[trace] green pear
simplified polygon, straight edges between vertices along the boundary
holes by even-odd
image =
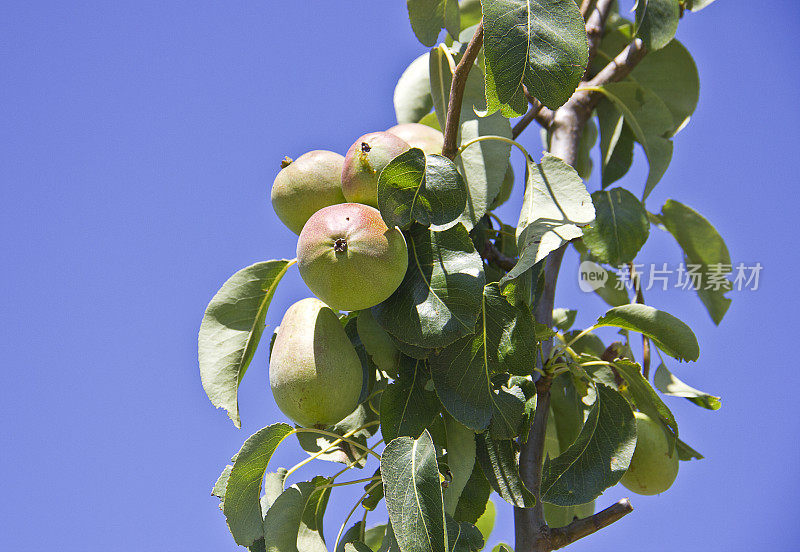
[[[441,154],[444,143],[444,137],[441,132],[427,125],[418,123],[406,123],[404,124],[399,124],[388,129],[387,132],[395,135],[407,142],[410,147],[422,149],[427,154]]]
[[[634,412],[637,425],[637,441],[633,456],[628,470],[622,478],[621,483],[628,489],[638,494],[645,495],[654,495],[668,490],[676,479],[679,467],[679,459],[674,445],[670,454],[670,445],[667,435],[659,422],[640,412]]]
[[[282,222],[295,233],[299,234],[308,218],[319,209],[346,201],[342,191],[341,179],[344,157],[338,153],[322,150],[315,150],[302,155],[294,161],[287,157],[282,163],[282,169],[275,178],[271,192],[271,199],[274,210]]]
[[[270,385],[275,401],[282,412],[300,426],[311,427],[324,427],[332,425],[346,417],[356,409],[362,388],[363,374],[360,359],[334,311],[317,298],[307,298],[295,303],[287,310],[279,327],[270,358],[269,375]]]
[[[323,208],[311,216],[301,232],[297,247],[298,266],[301,277],[314,294],[335,309],[352,311],[367,309],[387,299],[397,288],[403,280],[408,264],[408,253],[405,238],[397,227],[389,229],[377,209],[358,203],[344,203]]]
[[[489,209],[491,211],[503,204],[509,199],[513,188],[515,175],[511,164],[509,164],[503,179],[500,190]]]
[[[381,172],[393,158],[410,149],[410,145],[396,135],[386,132],[373,132],[359,137],[346,154],[341,177],[344,196],[348,201],[377,207],[377,182]]]

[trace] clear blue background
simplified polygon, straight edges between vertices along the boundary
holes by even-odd
[[[0,245],[1,282],[0,395],[1,550],[148,551],[214,551],[235,549],[210,488],[221,468],[251,432],[283,417],[275,408],[267,386],[266,354],[258,352],[239,393],[244,429],[238,430],[208,402],[199,383],[195,337],[205,305],[229,274],[256,261],[294,256],[295,236],[278,223],[267,194],[282,157],[320,148],[344,152],[358,135],[393,125],[392,90],[405,65],[425,50],[410,32],[404,2],[111,1],[5,1],[0,20]],[[699,363],[671,367],[688,383],[723,396],[724,408],[715,413],[669,398],[685,439],[706,455],[705,461],[684,463],[675,486],[661,497],[632,497],[637,512],[573,548],[579,550],[790,550],[800,548],[796,501],[800,487],[796,397],[800,377],[795,357],[797,313],[797,168],[799,139],[797,32],[800,8],[794,0],[763,2],[721,0],[703,12],[685,16],[678,35],[694,54],[702,79],[702,99],[691,125],[677,137],[673,164],[648,204],[655,211],[670,196],[693,206],[711,220],[727,240],[734,260],[765,265],[759,291],[738,293],[722,326],[716,329],[692,293],[649,294],[647,299],[690,323],[703,347]],[[557,303],[583,309],[578,321],[588,325],[604,307],[600,301],[577,290],[574,257],[564,267]],[[266,322],[274,328],[288,304],[310,294],[293,270],[281,285]],[[654,227],[642,260],[677,263],[681,258],[670,237]],[[331,539],[356,496],[344,490],[331,508],[325,531]],[[500,506],[501,520],[491,541],[513,540],[510,508]],[[640,191],[646,167],[641,153],[625,184]],[[290,444],[279,451],[274,465],[290,466],[303,456]],[[514,224],[521,185],[501,215]],[[629,493],[615,487],[598,500],[601,507]],[[521,140],[539,152],[538,132],[532,127]]]

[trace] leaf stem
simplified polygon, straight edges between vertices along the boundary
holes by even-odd
[[[505,142],[518,147],[524,155],[527,161],[532,159],[525,148],[517,141],[502,136],[492,135],[483,135],[485,136],[480,136],[466,143],[461,145],[455,153],[454,157],[462,154],[466,148],[476,143],[488,140],[493,140]]]
[[[310,462],[334,448],[340,443],[345,442],[368,453],[371,453],[379,459],[381,457],[369,449],[358,443],[347,438],[362,430],[380,423],[379,421],[372,421],[348,432],[341,436],[337,434],[314,428],[297,428],[295,432],[300,433],[304,432],[317,433],[337,438],[329,445],[329,446],[315,453],[308,458],[300,462],[288,470],[286,477],[287,477]]]
[[[345,527],[350,518],[357,508],[361,503],[370,493],[377,485],[381,484],[381,481],[379,480],[372,485],[366,489],[365,493],[361,496],[353,507],[348,514],[343,522],[337,535],[333,549],[336,550],[337,548]]]

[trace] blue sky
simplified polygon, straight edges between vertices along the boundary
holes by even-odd
[[[317,148],[345,152],[356,136],[394,125],[391,97],[395,82],[407,63],[424,51],[411,32],[403,3],[142,1],[5,2],[0,22],[0,254],[4,331],[0,332],[0,468],[3,474],[0,550],[234,551],[235,547],[209,490],[221,468],[249,434],[282,417],[268,392],[266,352],[258,352],[240,390],[243,430],[238,430],[208,402],[199,383],[195,337],[206,303],[231,272],[257,261],[294,256],[295,236],[281,225],[269,206],[268,191],[282,158]],[[701,101],[692,123],[677,138],[673,165],[647,205],[656,212],[666,198],[676,198],[708,216],[726,239],[734,260],[764,265],[759,291],[738,293],[722,326],[716,329],[691,292],[652,293],[647,299],[691,324],[701,340],[701,358],[696,364],[670,367],[686,382],[723,397],[723,409],[714,413],[671,398],[683,438],[707,456],[702,462],[684,463],[674,488],[659,497],[632,497],[636,512],[573,550],[791,550],[800,547],[796,517],[800,475],[796,398],[800,377],[795,360],[797,300],[796,192],[800,120],[796,101],[800,71],[795,40],[800,8],[793,0],[760,3],[720,0],[705,11],[685,17],[677,36],[691,49],[702,75]],[[579,323],[588,324],[603,310],[603,303],[578,291],[574,256],[566,261],[556,303],[580,310]],[[266,321],[273,328],[290,303],[310,295],[293,269],[282,283]],[[646,262],[680,262],[670,236],[656,229],[641,258]],[[325,531],[333,537],[355,496],[344,491],[332,509]],[[625,183],[640,191],[647,168],[640,153]],[[290,466],[302,457],[297,447],[287,446],[278,452],[273,466]],[[509,508],[502,506],[493,543],[503,534],[513,543]],[[615,487],[598,500],[601,507],[629,493]],[[521,185],[500,215],[514,224],[513,202],[521,197]],[[532,129],[521,140],[538,152],[538,134]]]

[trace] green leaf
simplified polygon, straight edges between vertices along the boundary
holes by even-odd
[[[668,200],[663,207],[659,220],[674,237],[683,250],[688,264],[700,265],[700,280],[697,293],[716,325],[720,324],[732,301],[724,295],[732,289],[732,283],[724,277],[732,271],[730,255],[724,241],[712,224],[701,215],[689,207],[674,200]]]
[[[681,461],[689,461],[693,459],[702,460],[704,456],[684,442],[678,438],[676,447],[677,449],[680,462]]]
[[[470,477],[459,498],[458,504],[453,517],[458,521],[465,521],[471,523],[476,523],[485,512],[492,489],[481,468],[478,462],[475,462]]]
[[[358,521],[345,532],[340,539],[335,551],[336,552],[345,552],[347,549],[347,545],[350,544],[354,546],[357,541],[360,541],[362,530],[364,525],[362,521]],[[371,551],[368,546],[367,550]],[[359,544],[363,546],[363,542]],[[359,550],[356,547],[355,550]]]
[[[375,320],[370,310],[366,309],[359,312],[357,320],[357,328],[358,334],[363,345],[377,367],[391,376],[396,377],[398,373],[401,356],[400,352],[395,346],[391,338],[379,325]]]
[[[296,483],[287,489],[274,501],[264,517],[263,526],[266,549],[272,552],[327,552],[323,535],[323,516],[331,488],[319,488],[329,482],[327,478],[319,476],[312,481]]]
[[[424,361],[403,357],[399,378],[390,383],[382,395],[380,408],[381,430],[385,442],[389,442],[400,436],[418,437],[433,421],[440,409],[440,405],[435,393],[431,390],[426,389],[429,377],[424,365]]]
[[[295,431],[290,425],[279,423],[265,427],[248,438],[237,454],[227,482],[223,510],[230,530],[237,544],[248,546],[263,536],[262,517],[260,502],[261,485],[269,460],[281,442]]]
[[[632,261],[646,241],[649,235],[650,224],[644,206],[633,194],[623,188],[616,188],[606,191],[597,191],[591,194],[596,213],[595,221],[583,231],[583,242],[599,261],[614,266],[619,266]]]
[[[467,203],[460,220],[469,231],[485,214],[500,192],[503,179],[508,167],[511,145],[505,142],[494,140],[486,140],[469,145],[455,160],[466,181],[468,194]],[[486,108],[484,79],[480,67],[473,65],[465,84],[460,119],[458,143],[462,146],[479,137],[490,135],[512,138],[512,130],[509,121],[498,112],[482,118],[477,114]],[[443,128],[449,101],[450,89],[455,62],[448,49],[442,46],[431,51],[430,64],[430,80],[434,105],[441,128]]]
[[[624,379],[626,384],[625,389],[631,396],[638,410],[648,415],[651,419],[661,421],[677,438],[678,434],[678,426],[673,414],[660,398],[648,381],[643,375],[639,364],[625,359],[616,359],[614,363],[618,374]]]
[[[510,545],[508,545],[504,543],[498,543],[492,550],[492,552],[513,552],[513,550]]]
[[[636,426],[632,411],[626,400],[614,390],[601,384],[596,384],[596,399],[576,440],[559,456],[545,461],[542,478],[542,501],[561,506],[570,506],[588,503],[595,499],[607,488],[616,484],[628,469],[636,441]]]
[[[672,158],[673,144],[667,137],[671,135],[673,128],[672,114],[664,103],[655,93],[632,82],[609,83],[596,89],[601,92],[621,110],[636,139],[641,143],[647,156],[650,167],[643,198],[647,197],[662,178]]]
[[[383,485],[374,485],[373,481],[369,481],[364,485],[364,489],[367,495],[361,502],[361,504],[365,509],[370,511],[374,510],[384,497],[384,489]],[[373,473],[373,478],[381,476],[380,468],[379,468]]]
[[[496,0],[483,2],[484,24],[484,43],[486,70],[486,91],[488,110],[491,114],[499,108],[505,117],[521,116],[527,111],[528,103],[523,91],[523,85],[548,108],[555,109],[564,104],[574,92],[586,68],[588,60],[588,45],[584,20],[574,0]]]
[[[451,36],[455,37],[459,36],[460,24],[458,0],[407,0],[407,7],[412,28],[419,41],[426,46],[430,47],[434,45],[442,28],[446,28]]]
[[[378,180],[378,206],[382,217],[389,227],[397,226],[405,228],[415,221],[425,226],[435,225],[440,227],[457,219],[464,209],[467,195],[465,182],[452,161],[440,155],[426,155],[421,149],[413,148],[396,157],[383,169]]]
[[[232,469],[233,465],[227,465],[222,472],[215,483],[212,489],[212,496],[217,496],[220,500],[220,508],[222,508],[222,502],[224,502],[225,496],[225,491],[230,473]]]
[[[635,9],[637,28],[636,35],[641,38],[648,50],[658,50],[666,46],[674,37],[677,30],[680,14],[679,0],[638,0]]]
[[[637,304],[630,304],[612,308],[597,321],[596,327],[608,326],[622,328],[640,333],[651,339],[662,351],[680,360],[696,361],[699,356],[699,345],[693,332],[686,324],[670,314],[647,305]]]
[[[377,550],[381,547],[384,540],[387,529],[387,524],[382,524],[367,529],[365,532],[364,542],[373,550]]]
[[[429,74],[429,54],[426,52],[414,60],[404,71],[398,81],[394,91],[393,102],[398,124],[411,123],[417,123],[432,110],[433,104]]]
[[[672,374],[662,362],[656,370],[654,377],[654,386],[661,392],[667,395],[685,398],[697,405],[710,410],[718,410],[722,406],[720,398],[706,393],[692,387],[682,381]]]
[[[630,303],[627,288],[619,283],[619,279],[614,271],[606,269],[596,262],[599,261],[591,254],[581,240],[571,242],[580,255],[581,264],[588,261],[594,264],[590,267],[593,272],[602,271],[606,274],[603,287],[602,285],[593,291],[612,307],[624,305]]]
[[[577,314],[577,310],[571,310],[560,308],[553,309],[552,317],[554,326],[564,332],[570,329],[574,323]]]
[[[461,0],[460,5],[461,28],[463,30],[478,24],[483,16],[480,0]]]
[[[408,268],[404,279],[396,291],[388,299],[372,308],[372,314],[384,330],[401,341],[425,348],[444,347],[466,334],[473,333],[481,307],[481,291],[484,285],[483,261],[475,250],[465,227],[459,224],[443,232],[435,232],[418,226],[412,227],[407,236],[409,255]]]
[[[341,443],[328,451],[318,456],[319,460],[348,464],[355,461],[358,468],[363,467],[369,455],[361,449],[354,447],[348,443]],[[348,416],[326,430],[341,436],[371,421],[378,419],[367,403],[362,403]],[[324,449],[328,449],[333,444],[334,438],[330,436],[311,432],[298,432],[296,436],[301,448],[310,455],[315,455]],[[365,446],[368,437],[372,436],[376,431],[376,427],[370,427],[351,434],[350,439]]]
[[[598,105],[597,110],[600,129],[602,188],[604,189],[623,177],[629,170],[633,162],[634,136],[621,113],[610,101],[604,99]]]
[[[207,306],[200,328],[198,343],[198,357],[203,388],[214,406],[224,408],[236,427],[241,427],[238,405],[238,388],[256,349],[263,331],[267,310],[279,282],[293,261],[283,260],[275,260],[253,264],[237,272],[226,281]]]
[[[520,476],[517,456],[513,440],[495,440],[489,435],[484,433],[476,435],[477,458],[485,477],[493,489],[508,503],[523,508],[533,507],[536,501],[534,496],[524,484]]]
[[[512,390],[494,385],[491,378],[495,373],[510,372],[524,375],[530,373],[536,361],[536,341],[532,317],[526,305],[509,303],[496,284],[489,284],[483,289],[481,314],[475,334],[461,339],[440,351],[430,359],[432,375],[437,394],[448,413],[460,422],[474,431],[484,431],[492,422],[494,435],[510,439],[518,434],[524,410],[524,398]]]
[[[426,429],[417,440],[407,437],[400,437],[392,441],[386,446],[381,459],[381,474],[385,490],[386,505],[394,533],[401,550],[417,550],[429,552],[443,552],[447,550],[447,536],[443,500],[435,449],[430,435]]]
[[[581,178],[585,180],[589,179],[592,173],[593,167],[593,162],[591,157],[591,153],[597,141],[598,135],[598,127],[592,118],[585,125],[579,141],[575,168]]]
[[[481,532],[472,524],[465,522],[457,522],[447,515],[447,524],[448,552],[477,552],[483,548],[484,542]]]
[[[687,0],[686,2],[688,9],[695,12],[700,10],[706,7],[716,0]]]
[[[484,512],[475,524],[483,537],[484,542],[487,542],[494,528],[497,513],[495,505],[492,501],[488,501]]]
[[[344,548],[345,552],[372,552],[371,548],[365,544],[360,542],[352,542],[346,544]]]
[[[565,243],[582,236],[581,226],[585,226],[594,220],[595,212],[591,197],[577,172],[559,158],[546,153],[539,165],[528,159],[525,195],[517,228],[517,241],[520,254],[518,262],[501,282],[501,286],[511,279],[516,278]]]
[[[685,125],[697,106],[700,86],[697,68],[688,50],[678,40],[672,40],[668,45],[658,51],[650,51],[623,82],[635,83],[657,95],[668,108],[673,118],[673,124],[668,136],[674,135]],[[633,29],[631,24],[624,24],[604,36],[596,57],[594,69],[599,70],[618,55],[633,40]]]
[[[558,439],[558,448],[559,452],[567,449],[576,439],[580,433],[584,420],[584,413],[583,404],[570,375],[565,373],[555,377],[551,385],[551,407],[553,416],[554,432]]]
[[[452,475],[452,479],[444,492],[444,504],[445,510],[449,515],[454,515],[458,506],[461,495],[468,483],[475,466],[475,439],[474,432],[458,422],[450,416],[445,414],[444,419],[447,443],[447,453],[445,459]]]

